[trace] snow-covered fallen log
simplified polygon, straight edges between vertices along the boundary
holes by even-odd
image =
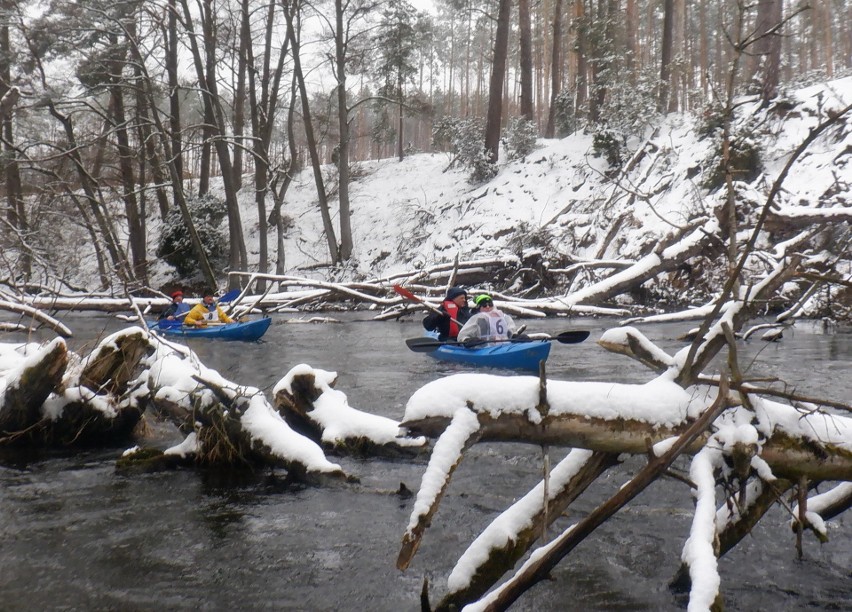
[[[680,436],[659,453],[650,456],[647,464],[612,496],[577,523],[572,525],[552,541],[536,550],[511,578],[480,600],[467,606],[466,610],[486,611],[490,612],[507,609],[527,590],[537,583],[547,578],[559,562],[607,520],[638,495],[650,484],[667,470],[679,454],[684,453],[724,410],[726,393],[722,392],[712,403],[704,408],[701,413]]]
[[[852,207],[836,207],[818,208],[811,206],[775,206],[769,212],[766,219],[767,231],[776,232],[823,224],[833,224],[852,223]]]
[[[337,373],[314,368],[305,363],[293,367],[275,386],[272,391],[276,408],[293,429],[337,452],[365,455],[415,455],[428,445],[425,437],[406,437],[400,435],[399,421],[358,410],[350,406],[344,393],[333,388],[337,378]]]
[[[609,351],[625,355],[637,360],[660,374],[675,365],[675,359],[652,342],[638,330],[632,327],[624,327],[606,330],[598,340],[598,344]]]
[[[4,432],[0,444],[16,443],[43,446],[114,443],[129,437],[149,405],[174,422],[188,437],[178,450],[165,453],[140,448],[122,457],[123,466],[132,466],[135,460],[151,461],[172,455],[210,465],[255,463],[284,466],[289,475],[300,479],[349,478],[338,465],[329,461],[318,444],[292,430],[259,389],[234,384],[202,365],[189,349],[154,336],[141,328],[130,327],[103,339],[85,359],[68,353],[64,340],[58,338],[43,346],[35,344],[0,345],[0,427]],[[397,433],[397,424],[388,419],[383,431]],[[424,439],[409,442],[424,445]]]
[[[695,464],[705,511],[697,514],[695,535],[686,558],[693,567],[694,600],[713,602],[718,594],[718,581],[711,580],[716,562],[712,545],[716,537],[716,517],[713,474],[723,457],[738,469],[757,471],[763,479],[774,477],[852,480],[852,419],[816,411],[804,411],[762,397],[750,396],[747,405],[738,394],[708,386],[681,387],[673,380],[678,370],[671,366],[666,373],[643,385],[589,382],[543,381],[531,376],[502,377],[484,374],[457,374],[424,385],[408,401],[402,426],[413,432],[438,438],[404,537],[397,566],[404,569],[411,562],[465,449],[474,442],[505,441],[578,447],[615,457],[618,453],[647,454],[653,446],[655,456],[667,455],[673,443],[680,444],[678,451],[705,457],[710,448],[716,458],[709,469],[700,470],[701,460]],[[490,526],[459,562],[439,610],[468,602],[480,595],[526,551],[534,534],[532,517],[544,494],[538,489],[519,502],[522,509],[513,509]],[[690,433],[687,442],[683,442],[708,404],[721,404],[707,430]],[[632,340],[644,352],[654,356],[656,347],[634,335]],[[632,330],[619,329],[612,339],[616,344],[626,344]],[[562,545],[570,550],[576,543],[573,536]],[[521,570],[528,583],[530,574]],[[655,361],[666,361],[656,354]]]
[[[639,287],[644,282],[666,271],[673,270],[689,259],[702,251],[706,252],[713,244],[718,242],[716,236],[719,230],[718,222],[711,218],[670,246],[648,254],[630,266],[592,285],[563,297],[559,301],[569,305],[590,304],[598,304],[633,288]]]
[[[20,348],[19,364],[11,369],[4,368],[2,373],[3,403],[0,413],[0,427],[5,433],[1,441],[6,444],[27,444],[37,446],[68,446],[80,444],[95,444],[127,438],[139,421],[145,406],[144,393],[139,392],[140,385],[129,384],[147,345],[147,340],[141,339],[142,331],[129,332],[115,335],[102,342],[86,361],[70,357],[63,340],[57,339],[43,346],[27,345]],[[4,361],[8,363],[14,352],[6,352]],[[127,352],[116,358],[123,348]]]
[[[478,599],[523,557],[551,523],[605,471],[618,463],[617,455],[574,449],[549,474],[547,504],[544,503],[544,480],[491,522],[460,557],[448,578],[448,592],[436,607],[437,610],[450,609]]]
[[[293,430],[259,389],[233,383],[199,362],[189,349],[176,350],[162,345],[147,374],[147,383],[152,395],[152,406],[177,424],[184,433],[194,437],[187,447],[197,463],[217,465],[251,462],[281,466],[298,479],[313,479],[331,477],[337,479],[349,478],[339,465],[329,461],[318,444]]]
[[[458,409],[467,408],[478,415],[480,441],[506,441],[574,447],[605,452],[640,454],[647,452],[648,446],[679,435],[702,407],[717,394],[715,388],[704,386],[682,388],[673,382],[669,373],[644,384],[628,384],[547,380],[548,415],[539,413],[539,379],[531,376],[502,377],[488,374],[457,374],[427,384],[411,396],[401,425],[415,434],[438,437]],[[777,476],[796,478],[805,475],[815,480],[852,479],[852,419],[820,412],[802,411],[782,403],[756,397],[751,399],[758,411],[756,418],[763,436],[761,454]],[[729,409],[751,420],[754,416],[740,405]],[[701,438],[686,452],[696,452],[705,441]]]

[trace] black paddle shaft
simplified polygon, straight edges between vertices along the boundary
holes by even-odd
[[[454,340],[448,341],[440,341],[436,339],[425,337],[412,338],[405,340],[409,349],[415,352],[431,352],[442,346],[448,345],[453,346],[463,346],[467,348],[474,348],[480,344],[489,344],[497,342],[506,342],[513,343],[543,341],[556,341],[565,344],[572,344],[581,343],[589,337],[590,331],[576,330],[562,332],[554,337],[538,339],[534,338],[499,340],[483,340],[471,342],[461,343]]]

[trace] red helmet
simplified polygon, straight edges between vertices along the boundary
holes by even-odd
[[[179,297],[183,297],[183,295],[182,291],[178,290],[176,291],[174,291],[171,295],[171,297],[173,300],[178,298]]]

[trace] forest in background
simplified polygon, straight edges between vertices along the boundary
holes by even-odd
[[[734,95],[750,93],[772,101],[784,87],[822,81],[847,71],[852,57],[852,2],[821,0],[809,3],[762,0],[753,4],[719,1],[566,0],[436,1],[428,11],[418,11],[408,1],[257,2],[253,0],[70,1],[0,2],[0,120],[2,126],[5,280],[15,288],[63,282],[63,273],[51,253],[68,223],[84,227],[97,254],[101,289],[137,292],[148,290],[151,259],[174,257],[179,246],[161,241],[152,254],[151,219],[170,220],[188,246],[181,259],[191,261],[206,284],[216,286],[226,271],[250,269],[238,191],[254,191],[260,241],[255,272],[283,272],[271,258],[267,235],[283,241],[295,222],[287,214],[287,191],[295,171],[311,167],[331,266],[344,265],[353,251],[349,191],[354,162],[427,150],[448,150],[472,169],[472,180],[488,179],[498,162],[501,138],[521,152],[536,137],[557,137],[579,130],[590,132],[615,171],[630,159],[627,143],[668,112],[695,111],[724,127],[735,112]],[[228,235],[222,266],[210,264],[206,226],[219,216],[227,220]],[[212,177],[222,181],[224,202],[209,202]]]

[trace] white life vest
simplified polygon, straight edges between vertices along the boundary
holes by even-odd
[[[489,331],[488,338],[505,340],[509,338],[509,331],[507,322],[502,313],[496,309],[486,313],[481,313],[487,315],[489,326]]]

